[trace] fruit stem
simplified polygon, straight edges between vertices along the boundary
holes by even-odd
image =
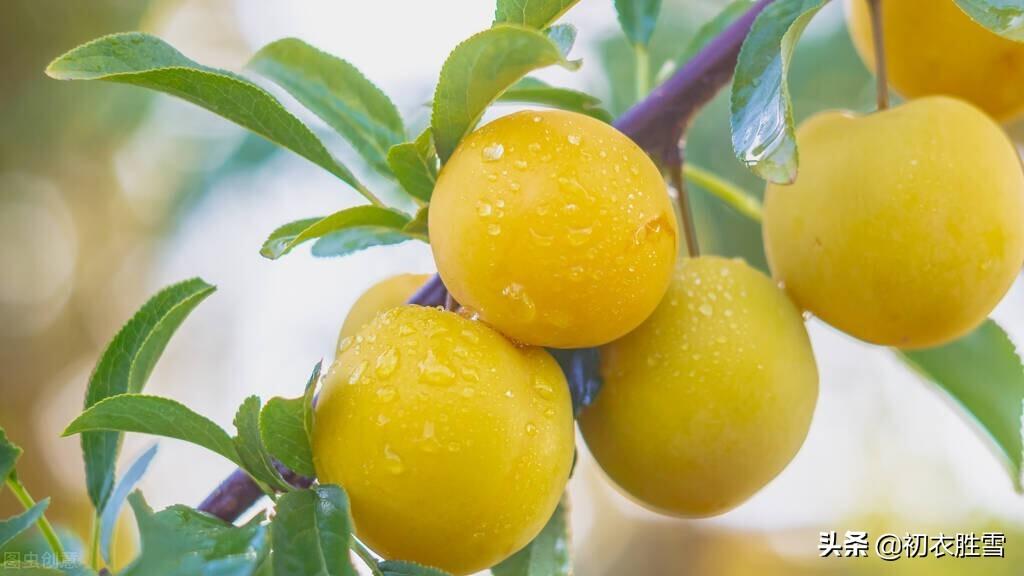
[[[710,171],[696,166],[691,163],[684,163],[683,168],[683,176],[715,196],[742,214],[757,222],[761,222],[763,209],[760,201],[735,184],[726,180]]]
[[[682,152],[678,151],[675,157],[677,159],[668,166],[671,182],[678,195],[678,202],[684,230],[686,245],[689,257],[694,258],[698,257],[700,252],[690,200],[686,185],[683,176]]]
[[[885,52],[881,4],[882,0],[868,0],[872,25],[873,41],[875,56],[876,78],[876,88],[877,110],[886,110],[889,106],[889,100],[886,57]]]

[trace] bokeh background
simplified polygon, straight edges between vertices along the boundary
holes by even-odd
[[[238,69],[257,48],[280,37],[297,36],[352,62],[394,99],[415,130],[427,124],[433,86],[445,56],[458,41],[490,25],[494,3],[480,0],[379,0],[375,2],[236,0],[6,0],[0,25],[0,422],[26,452],[17,470],[35,496],[52,495],[51,517],[71,533],[86,534],[91,520],[77,438],[59,438],[60,431],[79,412],[89,372],[107,342],[148,296],[169,283],[197,275],[219,287],[174,337],[146,390],[180,400],[226,427],[244,395],[297,395],[316,360],[331,357],[339,327],[350,304],[370,284],[394,273],[433,271],[429,247],[416,243],[376,248],[342,259],[316,259],[303,249],[275,263],[258,256],[261,241],[280,223],[361,203],[356,193],[319,169],[194,106],[128,86],[50,81],[42,72],[52,58],[82,42],[113,31],[142,30],[162,36],[192,58],[209,65]],[[782,475],[742,507],[713,520],[683,521],[650,514],[616,493],[583,449],[570,488],[576,573],[581,576],[636,574],[696,575],[1019,574],[1024,570],[1024,502],[985,439],[938,390],[912,373],[888,351],[859,343],[813,320],[809,326],[821,373],[821,394],[810,435],[800,454]],[[841,5],[836,1],[818,15],[800,43],[792,66],[791,87],[798,119],[827,108],[871,109],[874,89],[846,34]],[[544,71],[541,78],[592,92],[617,114],[633,103],[633,60],[608,0],[583,0],[565,19],[580,28],[576,52],[586,63],[580,72]],[[818,533],[831,530],[883,532],[1006,532],[1006,560],[817,559]],[[196,504],[232,467],[225,460],[184,443],[164,441],[142,488],[153,505]],[[760,196],[764,185],[738,165],[730,151],[727,101],[723,95],[700,114],[687,139],[687,158]],[[702,247],[709,253],[739,256],[764,269],[759,227],[698,189],[694,201]],[[726,0],[666,0],[651,51],[655,71],[683,51],[696,30],[726,4]],[[1019,281],[994,314],[1018,344],[1024,342],[1024,283]],[[153,440],[129,434],[123,456],[131,460]],[[344,143],[325,135],[340,158],[360,167]],[[0,493],[0,517],[17,509],[11,496]],[[293,107],[316,131],[329,132],[317,119]]]

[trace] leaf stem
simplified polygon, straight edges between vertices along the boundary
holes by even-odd
[[[882,12],[881,7],[882,0],[868,0],[870,14],[872,25],[873,43],[875,55],[876,81],[876,98],[878,110],[886,110],[889,106],[889,100],[887,72]]]
[[[641,44],[634,45],[635,65],[635,79],[636,101],[640,101],[645,98],[650,91],[651,84],[650,73],[650,59],[648,50],[646,46]]]
[[[374,576],[383,576],[383,573],[379,567],[377,558],[359,541],[353,537],[351,548],[370,569]]]
[[[375,206],[383,208],[387,208],[387,205],[361,182],[357,180],[356,183],[356,187],[357,191],[370,201]]]
[[[703,168],[695,166],[690,162],[683,165],[683,175],[689,180],[712,194],[742,214],[757,222],[762,220],[762,203],[738,186]]]
[[[53,527],[44,514],[38,520],[37,525],[59,562],[63,562],[66,557],[64,549]],[[25,487],[12,474],[8,477],[6,482],[9,488],[24,508],[27,510],[36,505],[36,502],[31,496]]]

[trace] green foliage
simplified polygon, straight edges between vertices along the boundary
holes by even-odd
[[[733,0],[711,19],[699,28],[696,34],[689,42],[677,61],[680,66],[687,62],[709,43],[751,8],[755,4],[755,0]]]
[[[96,572],[87,567],[77,563],[65,562],[60,568],[38,565],[31,565],[23,564],[17,567],[11,568],[6,568],[0,565],[0,576],[95,576]]]
[[[613,0],[620,24],[629,42],[635,45],[646,46],[650,43],[658,18],[661,7],[661,0]]]
[[[270,493],[267,487],[280,491],[286,491],[291,489],[290,485],[282,478],[262,440],[260,426],[261,399],[256,396],[250,396],[243,401],[236,413],[234,424],[238,432],[234,440],[234,445],[243,468],[262,486],[265,492]]]
[[[316,385],[319,380],[322,363],[318,363],[315,367],[302,397],[291,399],[276,397],[269,400],[260,414],[259,422],[260,436],[269,453],[280,461],[291,470],[309,477],[315,477],[316,473],[313,461],[311,441],[314,413],[312,403]]]
[[[1018,0],[956,0],[959,7],[977,22],[995,33],[1015,41],[1024,42],[1024,5]]]
[[[579,64],[567,61],[556,44],[544,34],[524,27],[502,24],[473,36],[458,45],[444,63],[435,93],[431,125],[436,148],[442,162],[447,161],[462,138],[476,126],[486,108],[505,90],[531,71],[556,64],[569,69],[576,69]]]
[[[16,463],[23,452],[21,448],[9,440],[4,429],[0,426],[0,492],[2,492],[8,478],[14,471]]]
[[[611,114],[601,106],[601,101],[597,98],[583,92],[565,88],[554,87],[536,78],[526,77],[516,83],[509,88],[498,98],[498,102],[512,102],[536,104],[581,113],[609,123],[613,120]]]
[[[69,80],[103,80],[135,85],[170,94],[196,104],[228,119],[306,158],[340,178],[372,201],[377,201],[346,167],[335,159],[310,129],[289,112],[271,94],[235,73],[204,66],[189,59],[159,38],[141,33],[123,33],[103,37],[80,46],[57,58],[47,67],[47,74],[56,79]]]
[[[1024,366],[1007,334],[993,320],[988,320],[972,333],[950,344],[933,349],[900,352],[901,357],[925,377],[934,382],[962,406],[993,442],[998,453],[1007,465],[1017,492],[1024,491],[1022,484],[1022,413],[1024,409]]]
[[[417,211],[416,216],[403,228],[403,232],[421,237],[425,241],[429,242],[428,234],[429,232],[428,222],[429,214],[429,204]]]
[[[109,344],[91,375],[86,394],[85,407],[90,407],[105,399],[119,394],[140,392],[172,335],[195,307],[214,291],[214,287],[197,278],[167,287],[150,299],[119,332]],[[122,436],[117,432],[98,432],[83,433],[81,441],[86,470],[88,492],[96,509],[102,510],[113,486],[116,460],[120,447]]]
[[[407,215],[391,209],[365,205],[342,210],[326,217],[304,219],[283,225],[271,233],[261,249],[261,255],[271,259],[277,259],[291,251],[297,245],[315,239],[333,238],[332,253],[319,255],[345,255],[368,247],[402,242],[417,237],[403,232],[404,227],[411,221]]]
[[[288,38],[271,43],[257,52],[247,66],[278,84],[345,138],[371,167],[385,174],[390,174],[387,159],[389,148],[405,140],[405,127],[397,109],[387,95],[371,82],[356,68],[346,61],[321,51],[298,39]]]
[[[266,553],[266,532],[261,514],[243,526],[236,527],[184,506],[173,506],[155,514],[138,491],[127,497],[137,520],[141,544],[141,554],[118,576],[206,576],[251,575]]]
[[[386,160],[389,167],[406,192],[412,196],[424,202],[429,202],[436,182],[438,167],[438,160],[429,128],[420,134],[415,140],[394,145],[388,151]]]
[[[15,537],[36,524],[42,517],[49,504],[48,498],[39,502],[24,512],[8,519],[0,521],[0,546],[3,546]]]
[[[110,564],[113,539],[121,509],[128,496],[133,490],[144,474],[157,451],[158,445],[154,444],[136,459],[118,482],[100,515],[100,551],[103,558]]]
[[[569,576],[571,572],[569,549],[569,537],[567,521],[567,506],[563,499],[539,535],[527,546],[491,569],[493,576]]]
[[[379,568],[383,576],[449,576],[447,572],[434,568],[425,566],[411,562],[401,561],[384,561],[379,564]]]
[[[575,43],[577,32],[575,26],[568,24],[558,24],[545,29],[544,32],[559,49],[563,56],[567,58],[571,50]]]
[[[276,513],[272,523],[274,573],[280,575],[301,574],[305,576],[358,576],[349,559],[349,548],[352,543],[348,496],[340,487],[333,485],[321,485],[288,493],[278,499]]]
[[[498,0],[495,15],[495,24],[505,23],[517,24],[538,29],[542,29],[551,25],[580,0]]]
[[[182,440],[204,447],[242,466],[242,462],[230,436],[214,422],[194,412],[182,404],[170,399],[139,394],[122,394],[104,399],[84,411],[64,429],[63,436],[102,430],[144,433]]]
[[[737,158],[761,177],[774,183],[788,183],[795,180],[798,162],[791,100],[787,82],[789,64],[797,41],[809,22],[829,0],[777,0],[766,8],[757,18],[741,49],[736,67],[731,96],[731,121],[733,148]]]

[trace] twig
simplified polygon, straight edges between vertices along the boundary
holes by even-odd
[[[889,106],[889,99],[887,73],[882,12],[881,6],[882,0],[868,0],[870,16],[872,25],[873,44],[875,55],[876,79],[876,97],[878,110],[886,110]]]
[[[731,79],[741,45],[757,15],[774,0],[759,0],[754,6],[713,40],[663,84],[619,118],[613,125],[649,152],[664,154],[671,150],[678,152],[679,136],[697,111],[717,94]],[[235,470],[198,508],[229,522],[233,522],[263,495],[249,476],[240,470]],[[409,303],[430,306],[444,306],[447,292],[440,278],[436,275],[410,299]]]

